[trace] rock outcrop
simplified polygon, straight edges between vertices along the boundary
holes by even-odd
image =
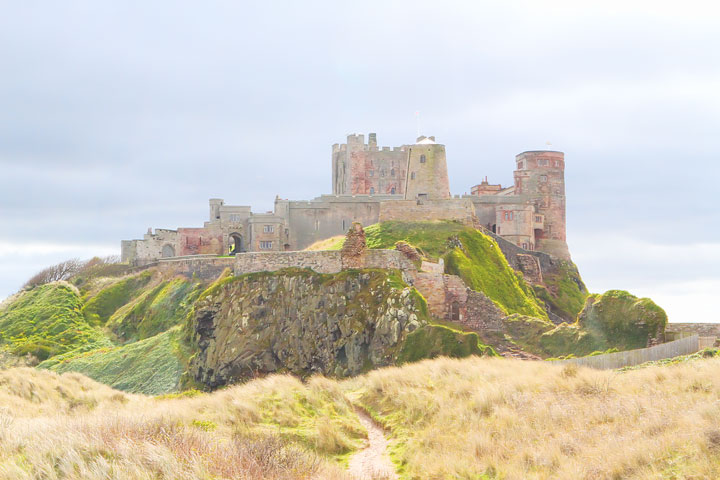
[[[223,282],[196,303],[190,325],[195,354],[189,366],[189,374],[196,381],[213,388],[268,372],[289,372],[302,375],[317,373],[339,376],[353,375],[374,367],[393,364],[406,335],[427,322],[426,308],[421,296],[405,285],[397,273],[377,271],[347,271],[332,275],[321,275],[308,270],[286,270],[277,272],[245,275]]]

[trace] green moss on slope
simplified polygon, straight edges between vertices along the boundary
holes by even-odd
[[[135,341],[151,337],[181,323],[185,319],[195,300],[201,292],[201,285],[190,281],[183,277],[179,277],[172,280],[164,282],[152,289],[145,291],[133,301],[119,308],[110,318],[107,324],[108,328],[125,341]]]
[[[474,290],[483,292],[507,313],[517,313],[547,319],[547,314],[542,303],[520,275],[511,268],[494,240],[479,231],[454,221],[432,221],[412,222],[390,221],[368,226],[365,231],[368,248],[394,249],[397,241],[404,241],[419,249],[424,256],[431,259],[444,258],[447,273],[458,275]],[[458,240],[462,247],[458,248]]]
[[[668,321],[665,311],[648,298],[638,298],[625,291],[617,290],[611,290],[601,295],[592,295],[588,297],[584,308],[578,318],[579,324],[593,335],[602,341],[609,347],[616,347],[622,350],[641,348],[645,347],[649,338],[661,336]]]
[[[554,313],[565,319],[569,322],[574,322],[582,309],[588,294],[587,290],[580,276],[576,266],[571,262],[562,260],[558,260],[558,266],[557,271],[551,272],[543,272],[543,281],[548,287],[537,285],[533,286],[538,297],[551,306]]]
[[[11,352],[18,355],[32,354],[42,360],[81,347],[90,345],[94,348],[113,345],[99,329],[88,324],[81,312],[81,300],[75,288],[63,281],[40,286],[23,293],[0,312],[0,338],[4,343],[9,344]]]
[[[478,231],[471,229],[466,229],[458,234],[458,238],[462,244],[463,248],[455,247],[445,256],[446,271],[451,274],[455,274],[461,277],[470,288],[484,293],[492,300],[508,313],[517,313],[547,319],[547,314],[531,288],[526,284],[521,275],[517,274],[510,266],[494,240]]]
[[[145,286],[151,281],[153,275],[153,271],[146,271],[142,273],[123,279],[100,291],[93,297],[87,301],[83,308],[83,313],[88,322],[94,325],[103,325],[108,321],[112,314],[136,296],[140,294]]]
[[[190,351],[182,344],[179,326],[168,331],[144,340],[118,347],[97,349],[79,354],[70,353],[63,358],[56,358],[40,364],[39,368],[46,368],[60,373],[72,371],[81,373],[97,381],[123,391],[153,395],[178,391],[181,375],[185,371]]]
[[[442,325],[432,324],[420,327],[409,334],[400,349],[397,359],[398,364],[416,361],[423,359],[444,356],[459,358],[475,355],[496,355],[492,348],[481,343],[477,334],[473,332],[464,332]]]

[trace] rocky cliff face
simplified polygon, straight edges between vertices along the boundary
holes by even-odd
[[[229,279],[211,290],[197,302],[189,324],[191,339],[197,352],[191,361],[188,372],[195,380],[212,388],[263,373],[282,371],[304,375],[316,372],[336,376],[354,375],[370,368],[393,364],[406,335],[427,322],[426,306],[421,297],[401,280],[398,274],[387,271],[347,271],[333,275],[323,275],[304,270],[254,274]]]

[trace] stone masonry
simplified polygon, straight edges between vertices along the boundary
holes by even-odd
[[[142,239],[121,241],[121,255],[124,262],[140,265],[175,256],[206,254],[222,256],[248,252],[277,252],[302,250],[315,242],[345,233],[355,221],[367,226],[385,220],[456,220],[466,224],[480,226],[513,244],[524,253],[532,254],[541,251],[562,259],[571,258],[565,240],[565,218],[564,153],[551,151],[528,151],[515,156],[514,185],[506,187],[484,181],[470,189],[471,195],[450,195],[445,146],[436,142],[434,137],[420,136],[415,143],[390,148],[378,146],[376,134],[370,133],[366,144],[364,135],[348,135],[346,144],[335,144],[332,148],[332,193],[307,201],[292,201],[276,197],[274,211],[254,214],[249,206],[226,205],[222,199],[210,199],[209,220],[201,227],[150,230]]]

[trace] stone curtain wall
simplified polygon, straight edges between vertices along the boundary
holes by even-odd
[[[340,251],[313,251],[273,252],[263,253],[257,252],[243,253],[236,255],[234,266],[235,275],[265,271],[275,271],[285,268],[309,268],[318,273],[337,273],[346,268],[366,268],[397,269],[405,271],[415,270],[415,266],[400,251],[390,250],[366,250],[362,255],[353,258],[351,263],[346,262]]]
[[[614,353],[555,361],[558,364],[573,364],[598,369],[615,369],[630,366],[638,365],[643,363],[695,353],[699,350],[699,339],[698,335],[693,335],[682,339],[646,348]]]
[[[419,202],[415,200],[402,200],[386,202],[382,202],[380,206],[379,221],[416,221],[439,220],[457,220],[471,227],[474,222],[474,207],[471,200],[461,199],[448,199],[439,201],[435,200],[426,200]]]
[[[318,273],[336,273],[342,270],[342,266],[341,255],[339,251],[322,251],[316,252],[292,251],[290,252],[255,252],[243,253],[236,255],[234,269],[235,275],[239,275],[264,271],[276,271],[285,268],[309,268]]]
[[[696,334],[702,337],[720,337],[720,323],[668,323],[666,326],[666,338],[672,335],[677,339],[695,334]]]
[[[229,257],[218,257],[210,255],[198,255],[200,256],[177,257],[166,259],[161,259],[155,263],[147,266],[157,265],[158,269],[167,273],[171,272],[184,275],[191,278],[194,275],[203,280],[214,280],[227,268],[232,269],[235,263],[235,258]]]

